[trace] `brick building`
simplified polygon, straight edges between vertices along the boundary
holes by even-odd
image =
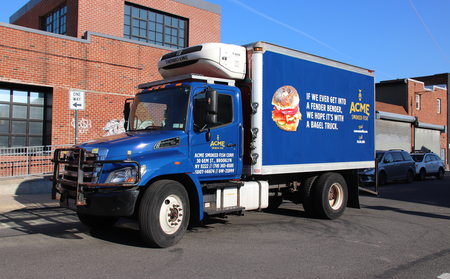
[[[441,80],[427,83],[423,82],[429,77],[419,77],[419,78],[384,81],[376,84],[376,97],[377,105],[376,109],[385,121],[384,123],[380,123],[376,132],[377,136],[382,140],[386,141],[383,146],[390,144],[391,148],[397,148],[400,146],[407,151],[411,151],[425,148],[429,149],[440,156],[447,165],[450,150],[449,147],[449,134],[447,130],[449,118],[448,105],[449,100],[448,95],[447,84]],[[385,140],[391,138],[391,143]],[[389,113],[397,114],[391,116]],[[408,145],[410,149],[405,148]],[[396,111],[392,111],[394,107]],[[392,139],[396,139],[396,143]]]
[[[10,18],[10,24],[0,23],[0,36],[2,43],[0,47],[0,147],[29,146],[73,144],[75,140],[75,111],[69,108],[69,91],[85,91],[85,109],[78,111],[78,138],[79,142],[117,133],[123,129],[122,114],[124,100],[136,95],[138,84],[153,81],[161,78],[157,70],[157,62],[162,55],[175,49],[208,42],[220,42],[220,6],[201,0],[134,0],[130,1],[118,0],[31,0]]]

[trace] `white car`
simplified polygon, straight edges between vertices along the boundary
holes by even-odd
[[[413,158],[415,162],[416,172],[416,176],[418,180],[424,180],[426,176],[436,176],[437,179],[443,179],[445,171],[445,166],[443,162],[437,154],[429,152],[431,153],[410,153],[411,157]]]

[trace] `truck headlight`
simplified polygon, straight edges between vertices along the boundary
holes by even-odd
[[[137,172],[135,167],[125,167],[127,168],[118,169],[111,172],[108,176],[105,182],[108,183],[135,183],[137,179]],[[141,177],[145,174],[146,170],[146,165],[142,165],[141,168],[141,174],[140,172]]]

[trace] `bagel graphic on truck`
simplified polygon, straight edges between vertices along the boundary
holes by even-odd
[[[274,109],[272,113],[272,118],[275,122],[277,126],[281,129],[285,131],[296,131],[300,120],[302,116],[299,109],[299,96],[296,89],[293,86],[286,85],[279,88],[274,94],[272,100],[272,105],[274,105]]]

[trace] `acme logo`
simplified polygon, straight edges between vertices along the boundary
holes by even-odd
[[[356,112],[362,112],[366,114],[368,116],[370,116],[370,105],[368,104],[361,103],[362,98],[362,94],[361,91],[363,90],[359,90],[358,98],[360,102],[352,102],[351,105],[350,110],[350,114]]]
[[[217,136],[217,140],[215,141],[211,141],[210,146],[210,147],[218,149],[216,148],[224,148],[225,144],[225,141],[220,141],[219,136],[218,134]]]

